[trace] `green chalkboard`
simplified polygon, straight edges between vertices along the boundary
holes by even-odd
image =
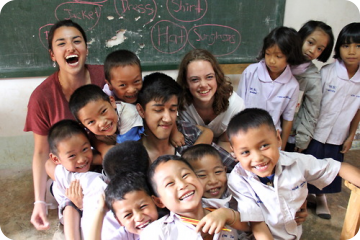
[[[262,39],[275,27],[282,25],[285,5],[285,0],[96,0],[76,0],[72,1],[50,0],[13,0],[5,5],[1,11],[0,18],[0,78],[38,76],[48,75],[54,71],[47,50],[47,34],[52,24],[61,19],[71,19],[81,25],[85,29],[88,38],[89,54],[87,62],[93,64],[102,64],[108,53],[118,49],[128,49],[136,53],[140,59],[144,70],[176,69],[181,59],[185,53],[194,48],[204,48],[216,55],[221,63],[245,63],[254,62],[262,43]]]

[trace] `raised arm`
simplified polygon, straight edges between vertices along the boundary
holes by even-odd
[[[46,210],[45,195],[47,176],[45,169],[45,164],[49,157],[49,146],[47,140],[47,136],[39,135],[34,133],[34,149],[32,167],[33,175],[34,193],[35,201],[33,210],[31,218],[31,222],[37,230],[45,230],[49,228],[49,222],[46,215]]]
[[[197,139],[194,144],[202,144],[200,143],[207,144],[211,144],[213,140],[213,132],[209,129],[205,127],[198,125],[196,125],[197,129],[198,127],[202,133],[201,134]]]

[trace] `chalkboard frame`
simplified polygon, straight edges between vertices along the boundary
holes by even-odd
[[[40,66],[42,67],[33,66],[23,67],[21,66],[3,67],[0,61],[0,78],[17,78],[28,77],[47,76],[53,73],[56,69],[52,67],[52,65],[49,56],[47,66]],[[148,63],[144,64],[142,61],[142,67],[143,71],[149,71],[172,70],[176,70],[178,67],[178,63],[176,64],[172,63],[168,64],[165,62],[162,64],[155,63],[155,64]],[[276,4],[276,13],[273,20],[275,26],[279,26],[283,25],[283,21],[285,9],[285,0],[275,0]],[[255,62],[254,58],[250,60],[246,61],[240,61],[235,58],[228,58],[224,59],[220,56],[217,60],[222,64],[246,64],[250,63]],[[8,11],[7,5],[12,2],[8,2],[4,7],[0,15],[0,22],[1,20],[1,16]],[[103,64],[101,63],[95,63],[90,61],[89,64]],[[75,3],[82,0],[74,0],[74,4]],[[47,54],[47,51],[44,47],[43,51]],[[91,55],[91,48],[89,48],[89,55]],[[15,1],[27,1],[25,0],[12,0]],[[91,38],[87,32],[87,34],[89,39]],[[233,0],[238,1],[240,0]],[[102,1],[108,1],[104,0]]]

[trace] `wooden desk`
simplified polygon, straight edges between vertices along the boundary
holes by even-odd
[[[352,238],[358,233],[360,225],[360,188],[359,188],[347,181],[345,181],[345,186],[348,187],[351,191],[350,199],[349,200],[347,209],[341,234],[340,239],[343,240],[347,240]]]

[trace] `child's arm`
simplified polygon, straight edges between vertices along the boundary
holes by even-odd
[[[175,147],[179,147],[185,145],[185,140],[184,135],[180,132],[178,131],[177,126],[176,124],[175,124],[172,129],[170,136],[170,143]]]
[[[83,196],[82,188],[78,179],[75,180],[70,183],[69,189],[68,187],[65,191],[65,196],[77,207],[81,210],[83,209]]]
[[[99,199],[98,206],[98,207],[95,212],[93,220],[88,237],[89,237],[88,240],[99,240],[101,239],[101,235],[103,220],[105,215],[107,211],[104,198],[104,195],[101,195]]]
[[[256,240],[272,240],[274,239],[268,227],[265,223],[266,222],[250,222],[251,229],[253,233]]]
[[[197,139],[194,144],[194,145],[199,144],[211,144],[213,140],[213,132],[209,129],[205,127],[198,125],[195,126],[202,132],[200,136]]]
[[[226,133],[225,131],[223,134],[221,134],[219,138],[217,143],[220,147],[224,148],[227,152],[231,153],[232,151],[230,147],[230,142]]]
[[[80,230],[80,215],[79,213],[74,207],[70,206],[66,206],[63,212],[64,224],[64,231],[65,239],[70,239],[79,240],[81,239]]]
[[[353,166],[347,163],[343,162],[342,161],[341,166],[339,172],[339,176],[357,186],[360,187],[360,169]]]
[[[281,150],[284,150],[289,136],[291,131],[293,122],[292,121],[282,120],[282,134],[281,132],[282,143]]]
[[[300,207],[299,211],[296,212],[295,216],[295,220],[297,224],[297,225],[301,225],[306,219],[308,215],[307,208],[307,202],[305,199],[305,201],[301,207]]]
[[[205,233],[213,234],[215,233],[219,233],[223,227],[227,224],[232,227],[239,230],[245,231],[249,231],[249,228],[247,222],[241,222],[240,213],[236,211],[229,208],[219,208],[208,214],[201,219],[196,227],[196,231],[200,231],[200,230]]]
[[[352,142],[355,136],[356,131],[358,127],[360,118],[360,110],[358,110],[350,124],[349,135],[344,142],[343,145],[341,153],[345,153],[351,148]]]

